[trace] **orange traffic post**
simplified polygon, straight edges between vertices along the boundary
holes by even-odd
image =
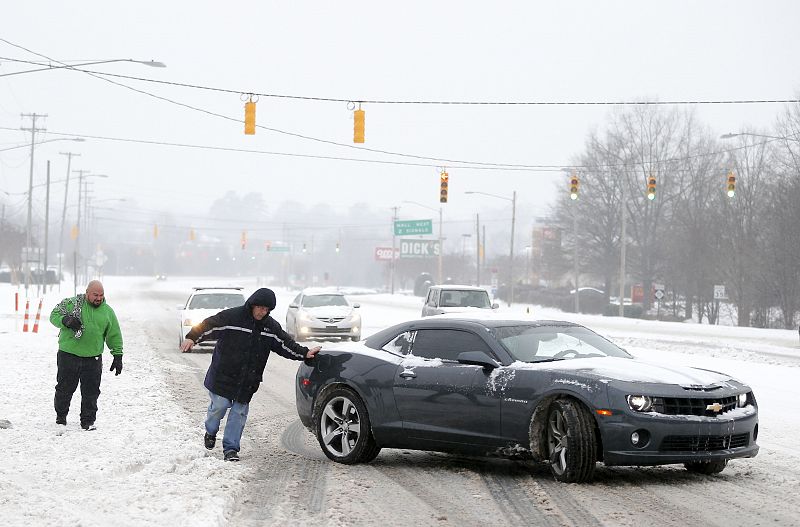
[[[38,333],[38,330],[41,312],[43,300],[41,298],[37,309],[36,317],[35,318],[32,332],[34,333]]]
[[[28,332],[28,328],[29,314],[28,316],[29,308],[29,300],[26,299],[26,303],[24,315],[23,332]]]

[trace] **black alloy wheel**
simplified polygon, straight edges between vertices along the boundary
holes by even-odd
[[[324,454],[333,461],[345,464],[351,464],[368,462],[375,458],[380,451],[373,438],[366,407],[358,395],[349,388],[336,388],[327,393],[319,405],[315,417],[315,433]]]
[[[593,475],[597,458],[594,419],[581,404],[571,399],[557,399],[551,403],[547,416],[547,422],[545,434],[547,449],[548,461],[553,475],[557,481],[572,483],[578,483],[590,481]]]

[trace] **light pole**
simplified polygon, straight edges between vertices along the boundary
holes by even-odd
[[[438,209],[439,218],[438,241],[439,246],[438,263],[437,282],[441,285],[443,282],[443,269],[442,265],[443,251],[442,243],[443,239],[442,234],[442,209],[441,205]],[[414,204],[423,208],[436,212],[438,210],[414,201],[403,201],[402,203]]]
[[[515,227],[516,192],[517,191],[513,191],[512,198],[497,195],[478,191],[466,191],[465,194],[480,194],[512,202],[512,207],[511,233],[510,248],[509,273],[509,281],[510,293],[508,301],[509,308],[512,305],[514,289],[513,268],[514,247]]]
[[[151,61],[145,61],[130,59],[111,59],[105,60],[84,62],[73,64],[57,63],[61,65],[47,65],[46,67],[2,74],[0,74],[0,77],[5,77],[23,74],[32,73],[57,69],[72,69],[84,66],[120,62],[129,62],[141,64],[152,67],[163,68],[167,66],[162,62],[150,60]],[[35,62],[30,62],[31,64],[42,65],[44,63]]]

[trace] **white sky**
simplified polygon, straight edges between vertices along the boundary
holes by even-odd
[[[108,72],[245,91],[352,99],[532,101],[661,99],[792,99],[800,90],[800,73],[795,66],[800,43],[800,5],[792,0],[767,2],[734,1],[425,2],[242,2],[179,1],[93,2],[12,2],[2,8],[0,37],[58,60],[155,59],[168,64],[165,70],[121,62],[96,68]],[[407,199],[438,208],[438,173],[435,167],[403,167],[224,152],[92,140],[82,143],[58,142],[37,147],[35,184],[43,182],[46,159],[52,162],[53,179],[63,178],[67,161],[58,151],[80,152],[72,167],[110,176],[95,183],[95,198],[125,197],[143,208],[203,211],[226,190],[261,191],[272,205],[291,199],[312,204],[324,202],[344,211],[357,202],[385,211]],[[20,113],[45,113],[47,131],[308,154],[393,159],[259,130],[255,136],[243,136],[241,125],[163,102],[72,71],[49,71],[0,78],[0,128],[0,149],[29,141],[30,135],[17,129],[30,124]],[[581,150],[587,133],[604,122],[612,107],[474,107],[366,105],[366,147],[441,158],[510,163],[564,165]],[[467,189],[509,196],[517,190],[521,221],[533,221],[565,186],[562,172],[507,172],[450,170],[451,198],[445,209],[445,221],[507,210],[507,202],[462,194]],[[344,103],[260,99],[257,124],[352,146],[352,116]],[[697,107],[698,117],[717,134],[772,124],[782,105]],[[244,114],[239,96],[120,80],[150,92],[240,120]],[[0,153],[0,192],[10,193],[10,204],[23,211],[29,168],[28,149]],[[0,41],[0,57],[37,60],[35,56]],[[424,218],[436,215],[413,205],[403,205],[400,218]],[[22,69],[20,65],[0,60],[0,74]]]

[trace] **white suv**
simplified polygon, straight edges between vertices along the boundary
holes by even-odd
[[[179,346],[193,326],[198,324],[208,317],[215,314],[224,309],[244,305],[245,299],[241,287],[194,287],[185,305],[179,307],[180,326],[179,341]],[[217,342],[205,340],[200,345],[212,346]]]
[[[421,313],[422,317],[454,312],[464,312],[476,310],[494,310],[500,306],[496,303],[492,303],[486,289],[472,286],[454,285],[438,285],[430,287]]]

